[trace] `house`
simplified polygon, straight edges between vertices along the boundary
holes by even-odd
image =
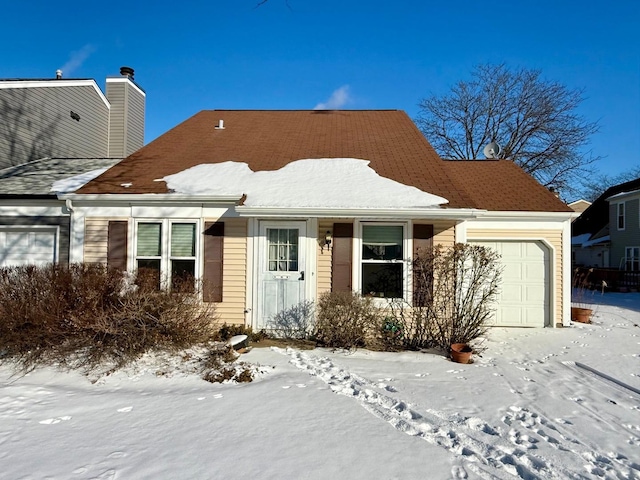
[[[119,77],[107,77],[104,95],[93,79],[63,79],[61,71],[52,79],[26,79],[0,80],[0,267],[25,264],[67,263],[69,259],[70,226],[72,213],[56,194],[70,192],[142,146],[144,138],[144,115],[145,93],[133,80],[134,69],[122,66]]]
[[[573,211],[578,213],[580,214],[586,210],[591,204],[592,203],[588,201],[583,199],[580,199],[573,202],[567,204]]]
[[[0,79],[0,168],[16,165],[43,158],[124,158],[141,147],[144,142],[144,124],[145,92],[134,82],[134,70],[128,67],[121,67],[119,76],[107,77],[105,93],[101,91],[94,79],[63,79],[61,70],[57,72],[55,78],[45,79]]]
[[[626,264],[626,254],[629,253],[632,266],[634,252],[633,248],[640,245],[640,240],[633,232],[637,229],[638,219],[633,217],[633,210],[638,211],[638,202],[631,197],[623,195],[640,189],[640,178],[610,187],[593,202],[572,224],[572,253],[574,260],[574,265],[579,266],[624,269]]]
[[[494,321],[496,325],[543,327],[569,323],[570,291],[570,229],[571,209],[509,160],[442,161],[404,111],[248,111],[214,110],[199,112],[72,193],[59,195],[73,212],[71,261],[97,262],[132,271],[142,267],[155,270],[166,287],[188,274],[205,280],[204,301],[215,302],[222,319],[228,323],[244,324],[260,330],[276,312],[304,300],[315,300],[325,291],[351,290],[362,292],[383,302],[392,298],[412,302],[412,259],[419,247],[468,241],[498,249],[504,265],[502,292]]]
[[[121,159],[67,159],[47,158],[0,170],[0,267],[30,264],[69,263],[69,241],[71,214],[64,201],[58,198],[58,194],[71,192],[115,164]]]
[[[633,188],[634,182],[640,182],[640,178],[631,182],[625,183],[626,187],[619,188],[620,192],[605,197],[608,203],[610,246],[610,256],[613,267],[630,272],[640,272],[640,186]]]

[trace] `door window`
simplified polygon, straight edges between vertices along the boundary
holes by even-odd
[[[268,254],[268,271],[272,272],[277,271],[298,271],[298,245],[299,229],[277,228],[267,228]]]

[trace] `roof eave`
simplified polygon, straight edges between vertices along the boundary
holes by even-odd
[[[267,207],[239,206],[235,209],[240,217],[277,217],[300,218],[379,218],[418,219],[437,219],[460,220],[472,219],[484,215],[486,211],[477,209],[407,208],[339,208],[333,207],[329,208],[307,207]]]
[[[209,204],[239,204],[245,195],[184,195],[172,193],[161,194],[83,194],[67,193],[58,195],[58,199],[86,203],[117,203],[140,204],[155,204],[159,203],[180,204],[206,203]]]

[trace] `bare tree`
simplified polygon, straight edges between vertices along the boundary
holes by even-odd
[[[570,89],[560,83],[543,79],[539,70],[523,69],[513,70],[504,65],[483,64],[475,67],[471,73],[471,79],[458,82],[443,96],[430,95],[419,102],[420,112],[416,123],[440,155],[448,159],[478,159],[488,143],[495,141],[502,147],[498,157],[513,160],[545,186],[560,191],[571,190],[573,185],[588,169],[588,165],[599,159],[583,149],[588,145],[590,136],[598,130],[597,122],[590,122],[575,112],[583,99],[583,91]]]
[[[583,181],[580,193],[583,199],[593,202],[609,188],[613,186],[640,178],[640,166],[637,166],[614,176],[604,173],[598,175],[586,177]]]

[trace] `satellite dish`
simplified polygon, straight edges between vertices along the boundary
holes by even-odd
[[[498,156],[501,150],[501,148],[499,144],[495,142],[492,142],[487,145],[484,148],[483,152],[486,158],[489,159],[494,159],[498,158]]]

